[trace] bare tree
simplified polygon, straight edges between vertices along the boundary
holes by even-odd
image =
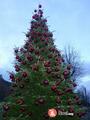
[[[77,79],[79,78],[83,75],[84,75],[83,69],[84,71],[83,67],[83,63],[81,62],[79,53],[72,47],[69,45],[67,46],[69,47],[65,47],[64,50],[64,59],[66,64],[70,64],[72,66],[71,71],[71,76],[73,81],[79,80]]]
[[[87,91],[86,87],[82,86],[80,87],[82,88],[78,89],[78,93],[83,102],[83,105],[87,107],[90,107],[90,97],[88,92]]]

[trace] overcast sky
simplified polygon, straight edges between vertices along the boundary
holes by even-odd
[[[15,46],[19,47],[23,45],[24,44],[25,36],[23,32],[27,32],[27,31],[30,27],[30,23],[32,16],[34,12],[32,11],[37,8],[39,3],[41,3],[43,7],[44,12],[44,16],[46,17],[48,21],[49,28],[51,31],[55,31],[53,33],[55,40],[55,45],[56,45],[58,49],[63,50],[63,47],[68,44],[69,44],[76,49],[79,53],[81,57],[81,60],[85,62],[85,68],[87,71],[87,72],[86,76],[82,78],[82,84],[86,85],[87,86],[89,82],[89,86],[90,84],[90,0],[43,0],[1,0],[0,3],[0,70],[3,74],[6,79],[6,75],[7,77],[6,71],[11,70],[9,71],[13,70],[13,64],[14,58],[13,49]]]

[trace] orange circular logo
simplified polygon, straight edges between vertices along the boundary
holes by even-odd
[[[57,113],[56,109],[52,108],[53,109],[49,109],[48,112],[49,117],[54,117],[58,114]]]

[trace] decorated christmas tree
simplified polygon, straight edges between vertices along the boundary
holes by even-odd
[[[42,5],[38,5],[38,10],[34,10],[35,13],[32,17],[31,23],[31,27],[27,33],[26,34],[26,39],[25,44],[21,47],[23,48],[16,48],[14,49],[15,55],[15,73],[13,72],[10,73],[10,79],[12,82],[11,90],[13,91],[11,95],[5,99],[5,100],[2,106],[3,110],[3,120],[46,120],[50,119],[59,120],[79,120],[81,116],[85,115],[84,110],[81,109],[81,101],[77,95],[78,94],[74,93],[74,88],[77,86],[76,83],[73,83],[71,77],[70,72],[71,74],[72,67],[69,63],[69,65],[65,64],[62,53],[58,50],[54,44],[53,34],[49,31],[47,23],[47,19],[43,17]],[[72,116],[68,115],[60,115],[66,112],[69,113],[73,113],[73,115]]]

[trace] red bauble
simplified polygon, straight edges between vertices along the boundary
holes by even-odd
[[[18,68],[20,66],[16,65],[15,64],[15,68]]]
[[[45,32],[43,34],[44,37],[47,37],[48,34]]]
[[[48,85],[49,85],[49,81],[48,80],[44,80],[43,83],[45,86]]]
[[[47,22],[46,18],[45,20],[44,18],[43,22]]]
[[[14,74],[11,73],[10,76],[10,78],[13,82],[14,78]]]
[[[50,67],[49,66],[46,70],[46,71],[49,75],[52,71]]]
[[[27,72],[23,72],[22,75],[25,79],[28,75]]]
[[[4,110],[7,111],[9,110],[9,105],[8,104],[4,104],[3,107]]]
[[[45,41],[45,38],[43,37],[39,40],[44,41]]]
[[[43,35],[42,34],[41,32],[38,32],[38,35],[39,37]]]
[[[38,71],[38,66],[37,65],[33,65],[32,68],[33,71]]]
[[[74,95],[75,100],[79,100],[79,97],[75,95],[75,97]]]
[[[20,71],[20,68],[16,68],[15,71],[18,72]]]
[[[66,92],[69,93],[67,92],[72,92],[72,88],[68,88],[64,91]]]
[[[33,61],[33,57],[28,55],[27,58],[29,61]]]
[[[69,110],[70,113],[74,113],[74,108],[72,107],[70,107]]]
[[[20,71],[20,69],[18,65],[15,65],[15,70],[16,72]]]
[[[41,13],[40,17],[44,16],[42,15]]]
[[[57,87],[56,85],[52,85],[51,88],[52,91],[56,91]]]
[[[45,67],[50,67],[50,61],[46,61],[44,64]]]
[[[61,82],[62,81],[57,81],[55,84],[57,85],[55,86],[59,86]]]
[[[42,6],[40,3],[38,7],[41,8]]]
[[[78,85],[75,83],[73,83],[73,87],[76,87]]]
[[[39,9],[38,14],[39,12],[40,16],[43,14],[43,11]]]
[[[22,61],[20,57],[18,60],[18,62],[21,62]]]
[[[35,19],[35,15],[34,16],[33,14],[32,19]]]
[[[26,61],[22,61],[21,63],[22,65],[26,65]]]
[[[62,63],[62,59],[60,58],[56,58],[57,63],[61,64]]]
[[[50,54],[49,53],[48,58],[52,58],[52,54]]]
[[[24,99],[21,98],[17,100],[16,103],[20,105],[23,105],[24,103]]]
[[[29,52],[33,52],[34,50],[33,46],[32,48],[31,46],[29,49]]]
[[[18,60],[20,58],[17,54],[16,59]]]
[[[67,78],[70,73],[70,71],[69,70],[65,70],[63,73],[65,80]]]
[[[34,12],[37,12],[37,10],[34,10]]]
[[[52,51],[52,48],[50,46],[49,51]]]
[[[56,94],[61,96],[62,95],[64,94],[59,90],[56,90]]]
[[[37,55],[39,55],[39,50],[36,50],[35,53]]]
[[[21,81],[20,78],[16,77],[18,78],[15,78],[16,83],[17,82]]]

